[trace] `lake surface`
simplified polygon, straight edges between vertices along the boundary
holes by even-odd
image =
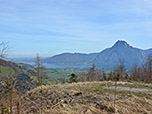
[[[43,63],[43,66],[47,68],[80,68],[81,69],[85,68],[89,68],[93,65],[83,64],[53,64]],[[31,65],[35,67],[36,65],[36,63],[32,62],[22,62],[22,63]]]

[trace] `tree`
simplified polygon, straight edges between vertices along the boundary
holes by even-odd
[[[152,55],[150,55],[147,57],[146,64],[147,65],[145,65],[148,73],[152,73]]]
[[[101,74],[102,78],[102,82],[103,81],[107,80],[106,74],[103,68]]]
[[[127,72],[125,75],[125,79],[128,80],[130,77]]]
[[[87,81],[87,77],[86,73],[82,73],[80,76],[80,81],[84,82]]]
[[[72,72],[70,79],[70,83],[77,82],[78,80],[78,76],[77,76],[73,73]]]
[[[133,69],[132,69],[130,73],[131,75],[131,79],[134,79],[132,80],[137,81],[138,77],[139,78],[137,66],[135,65]]]
[[[38,85],[40,86],[41,100],[41,104],[40,113],[42,114],[42,99],[43,87],[42,89],[43,85],[43,82],[46,77],[46,68],[43,66],[39,56],[39,54],[37,54],[36,62],[37,68],[36,66],[37,75]]]
[[[2,83],[0,91],[1,95],[0,93],[0,101],[3,103],[7,103],[5,104],[0,104],[0,105],[4,107],[6,111],[7,110],[10,114],[13,114],[13,104],[15,104],[15,103],[20,105],[19,96],[17,93],[17,91],[15,87],[17,83],[17,81],[16,76],[11,73],[10,72],[9,76],[5,76],[1,77],[0,83]],[[21,110],[22,109],[16,111],[20,112],[17,114],[20,114]],[[1,98],[4,97],[4,99]]]
[[[40,75],[41,65],[39,54],[37,54],[36,63],[36,68],[37,74],[37,78],[39,86],[41,85],[41,79]]]
[[[43,85],[43,82],[46,77],[47,79],[46,73],[46,69],[43,65],[40,58],[39,54],[37,54],[36,63],[36,69],[35,67],[37,77],[38,85],[41,86]]]
[[[89,70],[87,74],[87,80],[90,81],[97,81],[101,80],[101,76],[100,72],[96,67],[94,63],[93,65]]]
[[[7,43],[1,42],[0,45],[0,59],[5,58],[6,58],[8,49],[8,45],[5,44]],[[4,92],[6,90],[2,88],[5,83],[5,81],[3,77],[1,75],[1,64],[0,67],[0,93]],[[0,98],[1,100],[1,96]]]
[[[145,65],[146,74],[145,81],[146,82],[150,82],[148,83],[152,82],[152,55],[149,55],[147,58]]]
[[[113,71],[110,71],[109,76],[108,74],[108,79],[106,80],[110,81],[111,80],[112,82],[113,78]]]
[[[7,43],[1,42],[0,45],[0,58],[3,59],[1,58],[6,58],[8,50],[9,50],[9,47]]]
[[[94,63],[93,65],[89,70],[87,76],[87,80],[89,81],[93,81],[95,76],[96,67]]]
[[[1,90],[0,88],[0,90],[3,96],[7,98],[5,100],[7,104],[7,101],[9,101],[9,110],[7,107],[3,107],[1,112],[3,113],[5,108],[7,112],[8,113],[13,114],[13,108],[12,110],[13,105],[13,101],[14,97],[15,97],[17,96],[15,87],[17,82],[16,77],[15,79],[16,75],[15,77],[12,73],[12,71],[7,78],[7,76],[1,76],[0,83],[2,83],[2,85],[0,85]],[[7,54],[9,47],[7,43],[1,42],[0,45],[0,59],[6,58],[7,56]],[[4,98],[3,100],[1,94],[0,96],[0,101],[4,100]],[[1,72],[1,66],[0,68],[0,74]]]
[[[120,74],[121,80],[124,80],[125,78],[125,74],[126,70],[125,69],[124,62],[120,60],[118,65],[115,71],[115,72]]]
[[[6,58],[7,56],[7,54],[9,47],[7,44],[8,43],[1,42],[0,45],[0,59]],[[1,72],[1,65],[0,67],[0,74]]]

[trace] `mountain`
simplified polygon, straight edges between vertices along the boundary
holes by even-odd
[[[136,65],[139,67],[140,65],[141,67],[144,62],[147,56],[152,53],[152,49],[150,50],[143,50],[136,48],[133,47],[128,44],[127,42],[123,41],[118,41],[110,48],[106,49],[98,54],[98,55],[94,60],[93,62],[98,66],[96,67],[102,67],[103,65],[103,68],[108,69],[114,69],[120,62],[124,62],[125,67],[128,69],[130,69]]]
[[[64,53],[59,55],[58,55],[45,59],[45,62],[50,63],[65,64],[69,63],[67,64],[87,64],[93,61],[94,59],[98,54],[96,53],[88,54],[74,53]]]
[[[131,46],[125,41],[118,40],[113,46],[102,51],[98,53],[85,54],[77,53],[65,53],[53,56],[45,59],[44,62],[50,64],[58,64],[63,65],[68,64],[72,66],[70,67],[74,67],[74,66],[79,64],[80,65],[86,65],[86,67],[89,66],[94,63],[99,68],[103,68],[109,70],[114,69],[120,62],[120,61],[124,62],[124,64],[127,69],[131,69],[135,65],[139,67],[143,64],[145,60],[148,55],[152,54],[152,49],[144,50],[136,48]]]

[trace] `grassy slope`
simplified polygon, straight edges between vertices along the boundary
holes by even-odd
[[[0,72],[1,76],[9,76],[11,74],[15,74],[15,73],[14,69],[10,67],[5,67],[7,66],[3,67],[5,66],[0,66]],[[18,70],[17,68],[18,72],[22,72],[21,71],[25,73],[27,73],[27,70],[18,68]]]
[[[0,70],[1,77],[2,76],[7,76],[11,73],[14,73],[14,70],[12,68],[8,67],[2,67],[1,65]]]
[[[47,82],[52,82],[52,79],[57,79],[55,80],[63,78],[65,79],[69,79],[69,76],[73,73],[74,73],[79,76],[81,73],[85,73],[89,70],[85,69],[76,69],[72,68],[62,69],[58,68],[54,69],[51,68],[47,69],[47,74],[50,79],[51,80],[47,80]]]
[[[74,73],[79,76],[83,73],[88,73],[89,69],[85,69],[73,68],[68,68],[64,69],[58,68],[51,69],[53,68],[48,68],[47,71],[48,76],[51,78],[59,79],[65,77],[63,78],[68,79],[71,74]],[[111,71],[106,71],[104,72],[108,75],[110,72]]]
[[[81,83],[65,84],[51,85],[43,86],[43,90],[41,95],[40,90],[40,88],[37,88],[27,93],[22,99],[23,114],[27,113],[34,114],[38,114],[40,110],[41,104],[41,98],[42,100],[43,114],[102,114],[100,113],[106,114],[110,114],[115,112],[119,114],[152,114],[152,93],[147,93],[145,92],[141,93],[137,92],[133,92],[130,97],[129,92],[125,91],[118,91],[117,94],[116,105],[114,108],[113,101],[113,97],[114,91],[105,89],[107,82],[82,82],[84,83],[79,82]],[[125,83],[119,83],[119,86],[127,86],[127,84]],[[139,88],[144,88],[146,87],[141,85],[144,85],[139,83],[138,82]],[[115,83],[111,82],[110,86],[114,84]],[[152,86],[151,84],[149,88],[151,88]]]

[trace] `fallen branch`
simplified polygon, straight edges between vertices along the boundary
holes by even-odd
[[[53,109],[60,104],[64,102],[66,98],[63,99],[51,107],[51,109]]]

